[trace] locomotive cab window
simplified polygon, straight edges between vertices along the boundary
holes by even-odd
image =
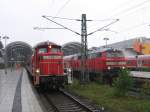
[[[110,58],[113,57],[123,57],[124,56],[122,52],[120,51],[108,51],[110,52],[106,52],[106,56]]]
[[[101,57],[102,55],[101,51],[100,53],[99,51],[96,55],[96,57]]]
[[[53,53],[57,53],[60,52],[60,48],[51,48],[51,52]]]
[[[96,53],[92,53],[91,55],[90,53],[90,59],[95,58],[96,58]]]
[[[77,59],[81,59],[81,55],[80,54],[77,58]]]
[[[47,53],[47,48],[39,48],[38,54],[39,52],[39,54],[43,53]]]

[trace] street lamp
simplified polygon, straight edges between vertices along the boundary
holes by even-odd
[[[7,39],[9,39],[9,37],[8,36],[4,36],[3,39],[5,39],[5,48],[6,46]]]
[[[106,49],[107,47],[107,41],[110,39],[106,37],[104,39],[106,42]]]
[[[7,61],[6,48],[6,42],[8,38],[9,40],[9,37],[8,36],[4,36],[3,39],[5,39],[5,46],[4,50],[5,56],[4,54],[5,58],[4,56],[5,68],[5,74],[7,74]]]

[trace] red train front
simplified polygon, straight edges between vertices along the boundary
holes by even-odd
[[[125,69],[126,67],[126,62],[125,57],[122,51],[120,50],[113,49],[109,48],[106,49],[93,51],[88,53],[88,59],[86,61],[87,67],[87,71],[90,71],[88,72],[96,74],[100,74],[104,77],[102,78],[108,77],[112,77],[117,76],[117,71],[120,69]],[[65,60],[66,65],[70,67],[75,71],[80,71],[81,69],[81,55],[79,54],[75,54],[77,55],[67,56],[64,58]],[[91,76],[95,77],[93,76],[96,76],[92,74]]]
[[[126,62],[125,57],[122,51],[121,50],[113,49],[109,49],[105,51],[104,54],[106,58],[105,63],[106,61],[105,66],[104,68],[106,72],[106,70],[112,71],[110,70],[114,71],[118,71],[118,69],[125,69],[126,67]]]
[[[63,52],[61,50],[61,46],[58,45],[54,43],[50,42],[44,42],[37,44],[34,48],[34,54],[32,58],[32,71],[34,83],[35,85],[46,84],[58,87],[63,85],[64,84],[66,80],[66,76],[64,74],[63,57]]]
[[[122,51],[120,50],[108,48],[106,49],[94,51],[90,53],[89,54],[88,61],[87,59],[88,70],[92,73],[101,74],[102,78],[105,79],[112,78],[118,76],[118,71],[121,69],[125,69],[126,67],[126,62],[125,57]]]

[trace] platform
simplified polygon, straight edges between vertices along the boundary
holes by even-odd
[[[20,68],[20,69],[17,70],[15,69],[11,71],[11,69],[9,69],[7,70],[7,74],[4,73],[4,70],[0,70],[0,112],[43,112],[42,107],[40,105],[39,101],[37,100],[37,96],[36,96],[28,79],[28,77],[25,69]]]
[[[129,74],[133,77],[137,78],[150,79],[150,72],[137,71],[131,71],[131,74]]]

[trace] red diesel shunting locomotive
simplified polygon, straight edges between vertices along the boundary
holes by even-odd
[[[61,50],[61,46],[58,45],[54,43],[50,42],[42,42],[38,44],[34,47],[34,53],[32,57],[32,73],[34,84],[34,85],[47,84],[51,86],[53,86],[57,87],[62,86],[65,82],[67,77],[64,74],[63,57],[63,52]]]

